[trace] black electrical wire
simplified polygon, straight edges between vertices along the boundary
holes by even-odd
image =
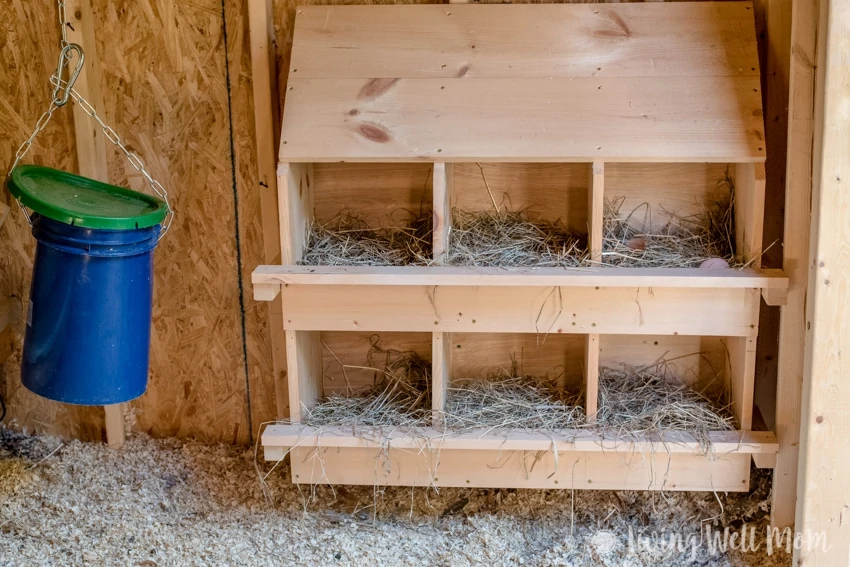
[[[2,395],[0,395],[0,421],[1,423],[4,419],[6,415],[6,406],[4,401]]]

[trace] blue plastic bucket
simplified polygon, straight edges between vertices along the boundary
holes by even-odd
[[[22,366],[22,381],[25,387],[38,395],[65,403],[85,405],[106,405],[129,401],[143,394],[147,386],[152,305],[153,254],[161,226],[128,230],[109,230],[85,228],[55,221],[36,213],[32,215],[34,237],[38,240],[28,311]]]

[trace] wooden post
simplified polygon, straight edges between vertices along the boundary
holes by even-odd
[[[737,253],[744,258],[750,267],[758,269],[761,265],[762,243],[764,219],[765,177],[766,177],[764,164],[750,163],[740,163],[735,165],[733,173],[735,185],[735,233]]]
[[[846,565],[850,556],[850,473],[850,388],[847,359],[850,354],[850,301],[846,292],[850,287],[850,232],[847,219],[850,214],[850,122],[846,119],[850,104],[850,0],[821,0],[816,67],[813,177],[810,266],[806,306],[806,346],[804,358],[803,398],[796,531],[801,536],[802,546],[794,551],[793,565],[810,567]]]
[[[308,226],[312,220],[313,200],[312,185],[313,181],[312,164],[290,163],[280,163],[277,170],[278,200],[280,235],[281,264],[286,265],[296,264],[302,257],[306,243],[306,237]]]
[[[437,162],[433,166],[433,258],[436,264],[443,264],[449,251],[449,235],[451,227],[451,200],[453,177],[453,167],[451,163]]]
[[[251,52],[253,94],[257,151],[258,183],[256,190],[260,191],[264,252],[265,262],[272,264],[279,263],[281,255],[278,210],[276,164],[279,118],[273,45],[274,32],[271,0],[248,0],[248,11]],[[288,392],[284,377],[285,363],[285,338],[283,326],[281,297],[279,297],[269,304],[269,326],[271,338],[276,401],[277,417],[282,418],[288,414]]]
[[[585,402],[587,422],[595,422],[598,409],[599,381],[600,339],[600,335],[596,334],[591,334],[586,336],[585,362]]]
[[[592,262],[601,262],[602,256],[602,247],[604,212],[604,162],[593,162],[590,167],[589,178],[588,201],[588,251]]]
[[[451,375],[451,334],[443,332],[433,332],[432,337],[432,424],[437,429],[444,427],[445,408],[447,397],[447,392]]]
[[[322,345],[319,331],[286,331],[287,349],[287,364],[289,375],[290,416],[293,423],[299,423],[304,420],[306,411],[312,408],[321,397],[323,390],[323,380]]]
[[[79,75],[74,89],[100,111],[104,108],[101,93],[101,78],[95,40],[93,11],[91,0],[68,0],[66,7],[67,20],[71,25],[67,26],[68,41],[81,45],[86,55],[83,72]],[[106,139],[100,128],[77,104],[73,104],[73,111],[78,167],[79,173],[84,176],[108,183],[109,177],[107,160]],[[109,446],[115,448],[121,447],[125,440],[123,409],[124,404],[104,405],[106,435]]]
[[[773,479],[771,514],[771,526],[782,528],[793,526],[796,506],[798,457],[799,453],[801,401],[803,385],[806,314],[806,295],[809,265],[808,252],[808,239],[802,237],[810,232],[812,177],[813,110],[817,23],[817,4],[808,0],[793,0],[791,42],[794,47],[790,69],[789,122],[785,202],[785,220],[783,246],[783,269],[789,280],[786,304],[780,311],[775,426],[779,447]]]
[[[752,429],[753,411],[753,398],[756,356],[756,337],[729,337],[728,342],[729,359],[730,393],[732,405],[731,409],[740,430],[747,431]]]

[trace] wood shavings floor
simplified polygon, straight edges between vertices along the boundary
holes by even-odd
[[[790,566],[790,556],[781,550],[768,557],[764,535],[770,475],[755,474],[751,495],[719,495],[724,513],[714,522],[701,522],[721,514],[719,501],[710,493],[576,492],[573,523],[571,492],[456,489],[429,490],[391,489],[376,496],[371,488],[319,487],[310,503],[310,491],[290,484],[285,466],[268,477],[275,504],[265,502],[257,478],[251,449],[135,436],[119,451],[101,445],[70,441],[59,448],[60,440],[47,437],[29,437],[0,428],[0,566],[87,565],[156,567],[177,565],[468,566],[650,566]],[[705,543],[679,552],[647,544],[649,534],[697,533],[702,525],[721,532],[725,526],[740,532],[743,524],[756,529],[757,552],[712,552]]]

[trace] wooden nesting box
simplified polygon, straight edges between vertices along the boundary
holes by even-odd
[[[770,466],[778,447],[773,432],[753,431],[753,386],[760,300],[780,305],[788,282],[782,273],[759,270],[763,218],[765,149],[758,62],[752,5],[744,2],[691,3],[516,5],[320,6],[298,7],[280,150],[279,195],[282,266],[258,266],[253,275],[255,298],[269,301],[282,292],[292,424],[268,426],[262,438],[266,459],[277,460],[291,449],[294,482],[388,485],[747,491],[752,457],[759,466]],[[681,357],[684,373],[696,380],[723,378],[739,431],[712,433],[708,455],[694,436],[680,433],[627,441],[568,430],[557,435],[534,431],[446,433],[439,425],[449,383],[457,376],[534,342],[546,334],[549,347],[535,359],[557,364],[583,384],[589,417],[597,412],[599,365]],[[742,270],[595,268],[577,270],[440,266],[447,252],[453,207],[480,211],[492,206],[478,167],[486,167],[490,186],[516,209],[529,207],[587,233],[591,257],[600,258],[605,196],[647,203],[682,214],[700,210],[727,171],[735,180],[735,241],[750,267]],[[361,334],[377,333],[424,350],[433,362],[433,427],[371,439],[344,429],[314,429],[301,424],[303,412],[329,390],[323,341],[335,341],[334,358],[353,357]],[[420,207],[424,201],[433,209],[433,266],[345,267],[300,266],[308,225],[348,207],[383,221],[391,211]]]

